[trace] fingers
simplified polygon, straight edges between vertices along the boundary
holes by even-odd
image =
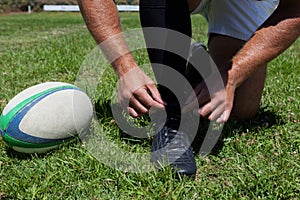
[[[118,90],[118,98],[124,110],[128,112],[132,117],[135,117],[143,115],[149,112],[149,109],[152,107],[163,109],[165,105],[159,93],[153,80],[146,75],[140,68],[137,67],[131,70],[126,73],[120,77],[119,81]]]
[[[199,105],[204,105],[202,104],[206,103],[210,100],[210,96],[209,91],[208,91],[204,82],[202,82],[196,87],[193,94],[192,94],[188,97],[184,107],[182,111],[185,113],[190,111],[193,109],[198,108]]]
[[[158,91],[155,86],[156,85],[150,85],[138,89],[133,93],[127,104],[128,105],[121,104],[125,107],[127,107],[128,115],[129,113],[132,117],[136,117],[144,115],[148,113],[151,107],[154,107],[160,109],[164,109],[165,104],[164,103]]]
[[[220,115],[216,121],[218,123],[222,123],[227,122],[230,116],[231,110],[232,112],[234,97],[234,92],[235,90],[236,89],[228,87],[230,88],[227,88],[227,93],[225,102],[226,104],[225,103],[225,108],[224,112]]]
[[[215,121],[218,123],[223,123],[227,121],[229,117],[228,112],[228,110],[231,110],[231,108],[226,108],[224,104],[223,103],[217,104],[219,105],[215,105],[211,102],[207,104],[206,105],[199,109],[195,109],[193,113],[196,114],[197,114],[203,117],[207,117],[210,121]]]
[[[194,113],[199,115],[203,117],[208,117],[208,119],[212,121],[216,121],[218,123],[223,123],[228,121],[233,106],[234,94],[234,90],[230,91],[229,93],[227,89],[227,93],[223,92],[217,93],[213,95],[210,102],[207,103],[199,109],[194,109]]]
[[[216,123],[224,123],[228,121],[230,114],[230,110],[225,110],[222,114],[217,120],[216,118]]]
[[[129,107],[127,109],[127,113],[134,118],[137,118],[139,115],[133,108]]]
[[[213,99],[213,100],[206,104],[204,106],[197,110],[196,111],[199,115],[203,117],[207,117],[208,115],[208,119],[212,121],[216,119],[222,114],[224,110],[224,106],[223,101],[221,101],[217,100],[217,101]]]
[[[219,106],[212,110],[211,114],[209,115],[208,119],[212,121],[216,121],[215,120],[220,118],[224,111],[224,107],[226,106],[222,105],[219,105]]]
[[[143,105],[147,108],[149,109],[151,106],[164,109],[164,103],[158,91],[155,86],[156,85],[148,85],[143,88],[141,88],[137,90],[133,93],[133,96]]]
[[[130,108],[134,108],[135,112],[139,114],[137,115],[143,115],[147,113],[148,111],[148,107],[147,107],[140,102],[139,100],[134,97],[132,97],[129,102],[129,103],[128,107]]]
[[[164,107],[166,104],[162,99],[159,92],[154,84],[150,85],[149,84],[148,88],[152,97],[158,104],[155,105],[158,106],[160,108],[164,108]]]

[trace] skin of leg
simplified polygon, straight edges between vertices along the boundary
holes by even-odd
[[[187,0],[188,2],[190,13],[192,11],[200,4],[201,0]]]
[[[264,86],[265,81],[267,64],[263,64],[255,74],[243,83],[236,91],[231,116],[237,119],[241,119],[243,120],[252,118],[256,114],[258,110]],[[220,70],[229,70],[231,66],[231,61],[234,56],[242,47],[245,43],[245,41],[237,39],[227,36],[216,34],[211,34],[210,37],[208,46],[210,55]]]

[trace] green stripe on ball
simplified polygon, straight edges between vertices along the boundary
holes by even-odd
[[[38,98],[48,93],[56,90],[65,89],[70,89],[77,88],[77,87],[70,85],[65,85],[67,86],[62,86],[51,88],[36,94],[28,98],[21,102],[17,105],[5,115],[1,115],[0,118],[0,128],[4,131],[5,131],[9,123],[13,117],[29,103]]]

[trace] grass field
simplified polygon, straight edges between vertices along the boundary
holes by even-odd
[[[127,173],[110,168],[93,157],[82,145],[80,140],[43,155],[24,155],[16,153],[6,147],[0,138],[0,199],[137,199],[300,199],[300,61],[300,39],[284,53],[269,64],[267,79],[259,113],[253,120],[240,122],[230,121],[224,129],[225,135],[221,147],[217,152],[203,158],[196,157],[198,170],[195,180],[185,178],[178,180],[173,177],[170,169],[166,167],[163,171],[147,173]],[[1,70],[0,87],[0,112],[5,106],[9,100],[22,90],[32,85],[47,81],[60,81],[74,83],[78,71],[85,58],[94,48],[95,44],[86,27],[79,13],[36,13],[28,14],[0,15],[0,66]],[[113,122],[109,111],[104,103],[99,103],[97,109],[99,120],[104,125],[108,137],[121,148],[132,151],[145,152],[150,150],[151,140],[123,137],[118,128]],[[207,27],[202,17],[193,16],[193,32],[195,40],[207,41],[205,31]],[[122,13],[121,18],[125,30],[140,27],[137,13]],[[111,90],[112,81],[103,81],[103,86],[101,90],[101,102],[109,101],[107,93]],[[140,62],[147,62],[147,57],[143,54],[136,59]]]

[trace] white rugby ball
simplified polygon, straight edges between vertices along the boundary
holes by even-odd
[[[2,137],[5,143],[16,151],[24,153],[43,153],[55,148],[62,144],[75,138],[80,134],[84,134],[89,128],[93,114],[93,107],[90,98],[79,88],[71,84],[59,82],[45,82],[28,88],[18,94],[12,99],[9,102],[4,109],[0,117],[0,128]]]

